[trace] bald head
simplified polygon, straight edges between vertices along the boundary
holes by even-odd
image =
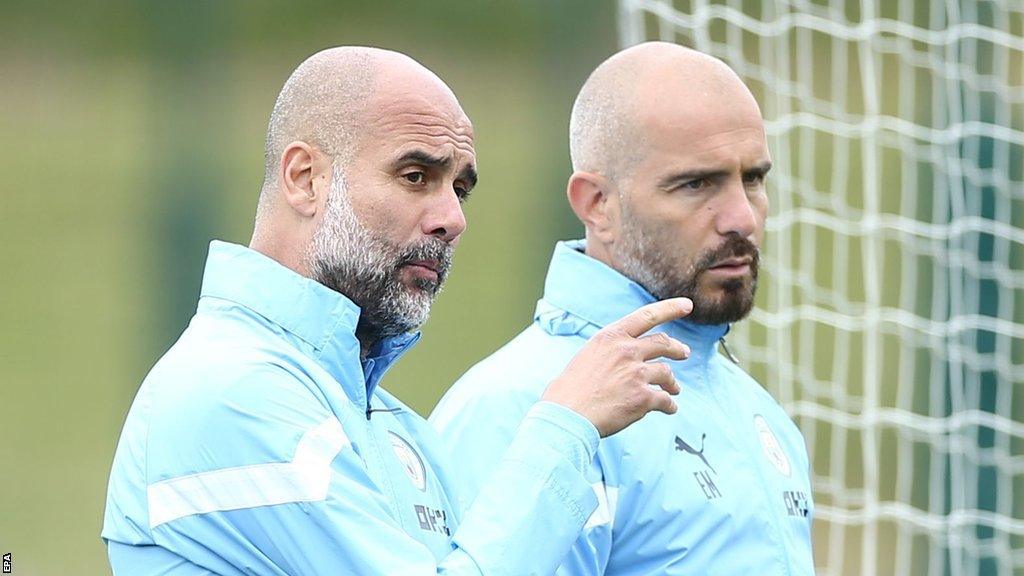
[[[458,103],[450,90],[436,75],[406,55],[378,48],[347,46],[327,49],[310,56],[296,68],[281,89],[270,117],[265,146],[265,174],[261,197],[261,208],[275,191],[282,154],[289,144],[296,141],[306,142],[333,158],[336,165],[343,167],[349,163],[356,152],[367,118],[367,110],[382,100],[396,97],[396,86],[414,86],[421,91],[426,87],[437,93],[439,98]]]
[[[739,108],[754,109],[759,118],[760,112],[750,92],[734,72],[720,60],[697,51],[674,44],[662,42],[648,42],[622,50],[600,64],[587,79],[574,104],[570,120],[570,153],[574,170],[600,174],[615,182],[629,178],[639,161],[644,157],[651,130],[656,130],[659,124],[701,114],[710,102],[735,101]]]
[[[571,116],[571,148],[574,171],[566,188],[571,207],[586,227],[586,253],[641,285],[656,298],[687,296],[695,302],[687,321],[709,324],[735,322],[751,310],[757,277],[758,253],[769,203],[765,183],[771,163],[761,111],[748,89],[731,69],[713,57],[672,44],[656,42],[635,46],[610,57],[593,72],[579,94]]]

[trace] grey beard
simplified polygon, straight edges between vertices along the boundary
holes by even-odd
[[[452,246],[438,239],[427,240],[403,249],[388,242],[386,238],[366,228],[355,214],[348,199],[343,173],[335,167],[323,222],[314,233],[307,258],[311,277],[325,286],[346,296],[362,309],[355,334],[365,348],[382,339],[413,331],[426,322],[433,299],[439,294],[452,262]],[[416,279],[416,290],[405,287],[399,276],[403,265],[418,260],[435,260],[441,263],[437,280]]]

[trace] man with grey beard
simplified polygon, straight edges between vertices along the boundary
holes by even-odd
[[[595,575],[814,574],[810,542],[812,506],[808,459],[800,432],[774,400],[734,362],[716,352],[731,324],[744,318],[753,306],[768,199],[765,182],[771,163],[762,118],[755,99],[731,69],[710,56],[672,44],[653,42],[627,49],[603,62],[584,83],[571,112],[569,138],[573,169],[567,188],[568,203],[585,227],[586,239],[557,244],[533,324],[500,350],[474,367],[450,389],[430,417],[470,482],[470,493],[485,489],[503,451],[513,440],[518,422],[588,340],[618,318],[652,302],[688,296],[695,306],[689,316],[661,326],[657,332],[689,343],[693,355],[684,363],[668,363],[683,387],[679,412],[653,415],[602,441],[588,474],[601,504],[558,573]]]
[[[146,377],[129,412],[114,459],[102,534],[115,575],[510,574],[549,574],[557,567],[598,502],[584,476],[601,437],[617,432],[653,410],[672,414],[678,386],[667,367],[650,359],[684,359],[690,350],[676,339],[643,335],[656,325],[686,315],[693,307],[688,299],[667,300],[643,308],[609,325],[556,377],[527,414],[485,490],[466,508],[455,470],[427,422],[378,385],[387,368],[413,345],[450,268],[452,253],[466,224],[461,205],[477,181],[472,127],[454,95],[440,79],[407,56],[379,49],[346,47],[318,52],[300,65],[284,85],[272,112],[267,136],[265,175],[250,247],[212,242],[197,312],[186,331]]]
[[[440,292],[451,265],[454,245],[436,237],[430,237],[403,249],[393,246],[382,234],[376,234],[364,226],[355,214],[347,195],[343,172],[335,166],[332,170],[332,184],[322,225],[314,233],[308,259],[312,278],[360,304],[362,308],[356,335],[369,344],[383,336],[394,336],[414,330],[427,320],[431,303]],[[405,290],[396,277],[398,270],[416,263],[425,263],[436,272],[436,277],[419,275],[412,278],[416,290]]]

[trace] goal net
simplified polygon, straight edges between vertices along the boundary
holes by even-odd
[[[769,180],[771,201],[757,309],[730,337],[741,363],[776,396],[804,432],[811,458],[816,506],[814,533],[815,563],[820,574],[893,575],[1024,575],[1024,1],[944,0],[619,0],[620,39],[624,46],[658,38],[693,47],[722,58],[742,77],[762,105],[775,167]]]

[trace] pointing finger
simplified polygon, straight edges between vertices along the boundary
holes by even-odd
[[[618,329],[633,337],[638,337],[647,332],[656,326],[686,316],[692,311],[693,303],[689,298],[673,298],[648,304],[640,308],[608,326],[610,328]]]

